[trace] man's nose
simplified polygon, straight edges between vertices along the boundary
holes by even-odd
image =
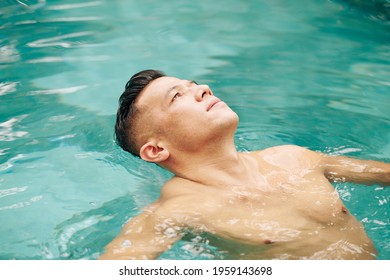
[[[212,96],[213,94],[211,90],[208,85],[198,85],[195,96],[196,100],[197,101],[199,102],[203,100],[209,96]]]

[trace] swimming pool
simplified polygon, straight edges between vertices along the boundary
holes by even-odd
[[[0,4],[0,259],[94,259],[120,230],[121,226],[144,206],[156,199],[163,183],[170,177],[169,173],[125,154],[113,142],[113,126],[118,97],[130,75],[142,69],[153,68],[162,70],[169,74],[206,83],[240,115],[240,123],[236,136],[237,148],[242,151],[259,149],[280,144],[295,144],[323,152],[386,161],[390,160],[390,89],[390,49],[389,14],[385,1],[365,1],[364,7],[357,1],[254,1],[170,1],[163,4],[152,1],[112,1],[6,0]],[[390,217],[389,208],[390,190],[376,186],[368,187],[338,182],[336,187],[349,210],[362,221],[379,252],[379,259],[390,259]],[[208,243],[208,237],[193,235],[179,242],[169,251],[162,255],[161,259],[219,259],[227,256]]]

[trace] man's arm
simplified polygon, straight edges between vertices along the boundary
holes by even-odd
[[[343,156],[323,156],[324,172],[328,179],[335,181],[346,181],[354,183],[369,185],[379,184],[385,186],[390,186],[390,164],[382,162],[370,160],[363,160],[351,158]]]
[[[319,168],[329,180],[338,181],[346,181],[361,184],[371,185],[376,184],[386,186],[390,186],[390,164],[382,162],[370,160],[363,160],[342,156],[329,156],[319,152],[315,152],[305,148],[293,145],[284,145],[266,149],[262,151],[262,158],[270,162],[277,161],[280,165],[282,162],[285,168],[294,168],[295,165],[299,168]]]
[[[105,253],[100,256],[100,259],[155,259],[162,253],[170,248],[172,244],[179,240],[181,237],[180,230],[171,219],[164,219],[153,211],[151,212],[144,212],[130,220],[123,228],[120,234],[110,243],[106,247]]]

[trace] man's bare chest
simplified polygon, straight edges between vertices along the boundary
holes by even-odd
[[[238,186],[229,188],[223,192],[208,191],[202,192],[202,200],[189,207],[194,207],[194,211],[198,211],[198,219],[194,222],[194,226],[214,234],[230,239],[246,243],[265,244],[280,241],[289,241],[302,238],[309,233],[314,233],[322,228],[342,223],[346,214],[346,210],[334,189],[324,181],[315,186],[305,181],[291,183],[286,181],[278,180],[275,185],[269,185],[265,188],[247,187]]]

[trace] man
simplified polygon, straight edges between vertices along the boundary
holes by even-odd
[[[337,156],[332,157],[292,145],[279,146],[248,153],[237,153],[234,142],[234,135],[238,122],[238,116],[223,102],[215,96],[207,85],[199,85],[195,82],[166,76],[161,71],[147,70],[135,74],[126,85],[126,89],[120,98],[115,129],[118,143],[123,149],[172,172],[175,176],[164,185],[159,199],[145,208],[143,212],[129,221],[118,236],[108,245],[101,259],[154,259],[167,250],[189,230],[208,234],[218,240],[222,249],[233,243],[241,250],[230,250],[230,258],[251,259],[373,259],[377,254],[372,242],[365,232],[363,226],[346,209],[330,181],[343,180],[356,183],[390,185],[390,164]]]

